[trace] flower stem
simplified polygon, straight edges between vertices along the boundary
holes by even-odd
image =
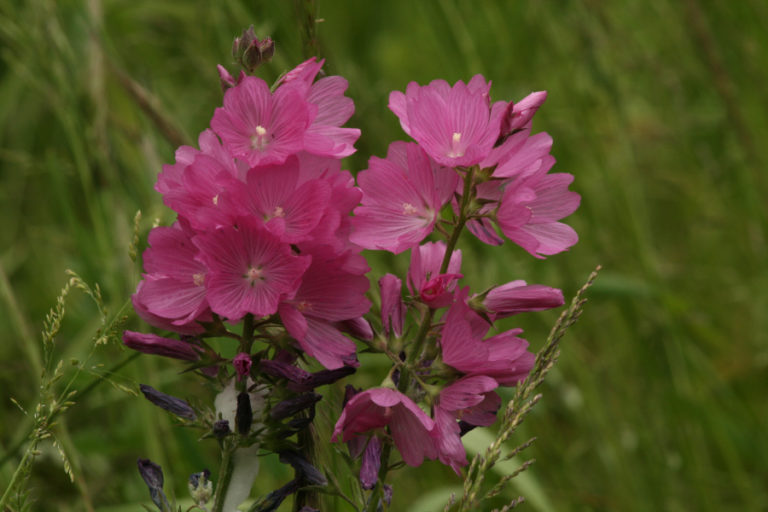
[[[223,512],[223,508],[228,489],[230,484],[234,468],[234,452],[236,448],[236,444],[225,443],[222,447],[222,460],[219,473],[219,479],[216,487],[215,496],[212,512]]]
[[[298,434],[298,439],[302,454],[307,461],[317,468],[316,459],[315,433],[312,422],[307,427],[301,430]],[[308,490],[301,490],[297,491],[293,508],[294,512],[298,512],[305,506],[309,506],[313,508],[319,508],[319,494],[317,490],[312,489]]]

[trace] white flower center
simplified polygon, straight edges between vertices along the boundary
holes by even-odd
[[[411,216],[417,214],[417,208],[411,204],[409,203],[403,203],[402,208],[403,206],[403,214],[409,216]]]
[[[250,137],[251,144],[251,148],[255,150],[263,151],[267,147],[268,143],[267,132],[265,128],[261,125],[257,125],[255,129],[255,133]]]
[[[262,269],[251,266],[244,276],[252,287],[255,283],[255,282],[259,280],[263,280],[262,273]]]
[[[458,132],[454,132],[452,136],[451,147],[450,151],[448,152],[447,156],[451,158],[456,158],[460,157],[464,155],[464,150],[459,147],[461,140],[462,134]]]

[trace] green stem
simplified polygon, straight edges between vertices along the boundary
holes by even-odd
[[[240,351],[245,353],[250,354],[252,346],[254,339],[254,319],[253,315],[249,313],[244,318],[242,339],[240,349]]]
[[[5,510],[5,504],[12,492],[15,486],[17,481],[23,472],[23,469],[26,465],[28,459],[35,450],[38,442],[34,441],[26,451],[21,461],[13,475],[11,480],[3,495],[0,499],[0,510]]]
[[[224,503],[231,480],[234,468],[234,454],[236,447],[234,446],[223,446],[222,456],[222,460],[219,473],[219,479],[216,487],[214,504],[213,505],[212,512],[223,512]]]
[[[33,433],[35,426],[33,425],[29,427],[28,432],[13,445],[0,460],[0,469],[8,460],[12,459]],[[67,398],[68,401],[76,402],[84,397],[101,383],[107,379],[103,376],[99,376],[91,382],[84,388],[71,397]],[[105,372],[105,375],[110,375],[138,357],[141,353],[135,352],[130,356]],[[51,422],[58,416],[59,408],[50,416],[49,421]]]
[[[301,430],[298,435],[299,444],[303,455],[310,464],[317,467],[317,461],[314,429],[312,422],[307,427]],[[293,508],[294,512],[298,512],[305,506],[309,506],[316,509],[320,508],[319,495],[318,491],[314,489],[302,490],[297,491]]]

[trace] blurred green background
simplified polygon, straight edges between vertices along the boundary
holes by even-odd
[[[480,73],[493,80],[493,99],[518,100],[532,90],[549,90],[549,98],[536,117],[533,130],[552,134],[558,171],[573,173],[583,206],[567,220],[580,234],[580,243],[570,251],[539,262],[511,244],[493,250],[464,237],[465,273],[479,287],[520,278],[563,288],[570,297],[598,263],[604,266],[582,320],[564,338],[562,359],[541,390],[545,396],[515,440],[539,439],[526,453],[538,461],[507,493],[530,498],[521,510],[716,511],[768,510],[768,301],[766,194],[768,190],[768,3],[761,0],[560,1],[556,2],[463,0],[363,2],[319,1],[318,39],[329,72],[347,77],[357,112],[349,124],[363,129],[357,153],[346,161],[347,169],[363,170],[370,155],[383,156],[389,141],[406,138],[386,106],[388,92],[441,77],[451,82]],[[141,272],[128,256],[134,214],[142,209],[142,246],[153,221],[168,225],[174,218],[152,186],[162,164],[170,162],[179,139],[193,143],[222,100],[215,64],[231,65],[231,41],[249,24],[277,41],[278,54],[261,75],[269,81],[304,59],[295,2],[178,0],[0,0],[0,457],[19,441],[27,421],[9,397],[33,408],[40,369],[39,330],[70,269],[100,285],[111,314],[129,313],[128,327],[146,331],[126,305]],[[188,474],[218,464],[213,442],[197,443],[197,433],[176,428],[164,413],[110,384],[102,384],[62,418],[56,432],[73,464],[76,480],[71,484],[53,447],[44,444],[31,479],[35,510],[136,510],[150,499],[134,465],[137,457],[150,457],[165,468],[168,486],[184,497]],[[439,504],[460,481],[438,463],[398,472],[393,510],[431,510],[429,491]],[[193,388],[174,362],[141,357],[114,376],[116,382],[133,388],[139,382],[205,400],[209,390]],[[96,307],[79,295],[71,301],[57,347],[63,360],[87,358],[98,322]],[[556,312],[515,319],[536,349],[541,346]],[[253,494],[268,492],[290,479],[290,472],[268,459]],[[97,351],[86,364],[95,374],[130,355],[114,343]],[[4,490],[19,459],[11,454],[0,469],[0,492]],[[404,270],[407,254],[388,262]]]

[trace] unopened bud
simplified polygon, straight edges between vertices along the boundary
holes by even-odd
[[[246,435],[249,433],[253,417],[250,398],[248,392],[240,392],[237,397],[237,405],[235,421],[237,432],[241,435]]]
[[[231,431],[228,420],[219,420],[214,423],[213,428],[213,433],[216,438],[220,440],[222,439],[231,433]]]
[[[301,454],[293,451],[280,451],[279,454],[279,461],[290,464],[296,472],[296,477],[304,483],[308,485],[327,485],[327,480],[321,471],[308,462]]]
[[[164,477],[161,467],[148,459],[143,459],[139,458],[137,462],[138,469],[150,492],[151,499],[160,510],[171,509],[168,501],[162,489],[164,481]]]
[[[238,380],[239,382],[241,380],[249,374],[252,366],[252,360],[250,355],[246,353],[241,352],[235,356],[232,362],[237,374]]]
[[[195,412],[189,404],[183,400],[161,392],[145,384],[141,384],[140,389],[146,398],[155,405],[179,417],[194,421],[197,417]]]
[[[200,359],[201,349],[191,343],[170,338],[163,337],[149,333],[142,333],[126,330],[123,334],[123,341],[126,346],[132,349],[140,352],[189,361],[196,361]]]
[[[321,395],[313,393],[305,393],[298,396],[280,402],[273,407],[270,412],[271,418],[278,421],[296,414],[312,406],[319,401],[322,397]]]
[[[269,61],[273,57],[275,48],[273,40],[269,37],[259,40],[256,35],[252,24],[240,37],[235,38],[233,44],[232,53],[235,60],[242,65],[245,70],[252,72],[261,64]]]
[[[368,490],[373,489],[377,481],[381,462],[381,443],[377,436],[373,436],[368,443],[363,454],[360,475],[360,480],[363,488]]]

